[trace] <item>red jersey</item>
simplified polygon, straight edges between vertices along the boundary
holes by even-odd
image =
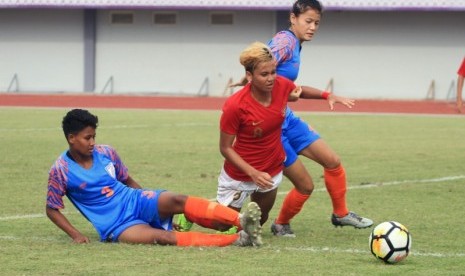
[[[266,172],[272,176],[278,174],[283,168],[283,163],[285,156],[281,140],[281,128],[284,120],[288,97],[291,92],[295,87],[294,83],[283,77],[277,76],[272,91],[272,100],[270,106],[266,107],[255,100],[251,95],[251,85],[249,84],[228,98],[223,106],[223,112],[220,121],[220,128],[222,132],[236,136],[233,148],[245,161],[257,170]],[[227,160],[224,161],[224,169],[229,176],[236,180],[243,181],[251,181],[250,177],[243,172]]]
[[[465,58],[464,58],[460,67],[457,73],[457,74],[465,77]]]

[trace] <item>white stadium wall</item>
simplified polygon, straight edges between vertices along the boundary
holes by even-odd
[[[461,60],[465,54],[465,12],[452,9],[436,11],[414,10],[392,11],[338,11],[335,6],[324,13],[320,30],[312,42],[303,44],[302,65],[298,83],[324,88],[333,78],[335,92],[351,97],[362,98],[425,99],[430,83],[435,80],[436,99],[446,99]],[[176,95],[208,94],[212,96],[222,96],[229,79],[238,80],[244,74],[237,57],[242,49],[255,40],[266,42],[287,17],[285,11],[228,9],[234,16],[234,25],[211,25],[209,21],[211,11],[181,9],[177,10],[177,24],[161,26],[152,24],[153,9],[112,9],[102,8],[96,10],[95,67],[95,93],[124,93],[166,93]],[[84,52],[84,12],[83,8],[51,9],[0,8],[0,92],[11,88],[12,78],[17,73],[17,87],[20,92],[85,92],[84,61],[89,59]],[[132,11],[134,15],[134,24],[109,24],[110,13],[119,10]],[[207,78],[208,85],[202,85]]]
[[[368,12],[352,11],[350,12],[327,12],[323,16],[319,32],[310,43],[304,43],[302,51],[302,65],[298,81],[302,83],[308,83],[324,89],[332,77],[336,93],[358,98],[425,99],[432,81],[434,81],[436,99],[445,99],[456,91],[452,89],[457,77],[456,73],[465,54],[465,14],[457,12]]]
[[[12,89],[23,91],[71,91],[75,92],[82,91],[83,75],[83,48],[82,43],[83,35],[82,12],[71,10],[55,10],[51,9],[41,10],[24,9],[16,10],[0,9],[0,91],[6,91],[12,82],[16,74],[18,83],[13,82]]]
[[[97,32],[96,87],[97,91],[101,91],[109,78],[113,76],[115,93],[137,92],[148,93],[193,94],[204,94],[208,91],[210,95],[221,95],[228,81],[232,76],[237,81],[244,72],[238,60],[240,52],[247,44],[256,40],[264,41],[274,33],[274,12],[252,11],[233,12],[235,25],[210,25],[209,20],[209,11],[181,11],[177,12],[179,22],[175,25],[157,26],[151,22],[152,11],[143,10],[135,12],[134,25],[111,25],[108,20],[110,11],[99,11]],[[209,85],[201,86],[206,79]]]

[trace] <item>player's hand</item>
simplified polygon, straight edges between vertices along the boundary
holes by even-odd
[[[298,86],[289,94],[288,99],[289,102],[294,102],[298,100],[299,99],[302,92],[302,90],[301,86]]]
[[[334,110],[334,105],[335,103],[339,103],[344,105],[349,108],[352,108],[355,104],[355,100],[348,98],[343,97],[332,94],[330,94],[327,99],[329,106],[331,110]]]
[[[89,243],[90,243],[90,239],[87,237],[81,234],[80,234],[75,237],[73,237],[73,242],[76,243],[81,244],[86,243],[84,244]]]
[[[256,173],[252,175],[252,179],[254,183],[256,183],[257,186],[263,189],[269,189],[273,187],[274,183],[272,178],[269,174],[265,172],[257,171]]]

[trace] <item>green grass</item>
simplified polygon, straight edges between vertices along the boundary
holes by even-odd
[[[66,201],[66,213],[71,222],[92,240],[92,244],[76,245],[44,216],[45,199],[48,171],[52,163],[67,146],[60,127],[61,119],[68,109],[42,109],[0,108],[0,262],[2,275],[162,275],[166,274],[211,275],[421,275],[465,275],[465,260],[463,218],[465,187],[465,120],[460,117],[300,114],[305,121],[310,122],[341,157],[347,171],[349,187],[347,198],[350,209],[373,219],[378,223],[388,220],[395,220],[407,225],[413,236],[412,254],[402,263],[395,265],[385,265],[373,257],[368,250],[369,229],[334,228],[329,222],[331,203],[322,183],[322,169],[308,160],[303,160],[315,181],[316,190],[292,225],[297,235],[296,239],[279,239],[269,234],[269,221],[264,227],[264,246],[260,248],[188,248],[100,243],[92,226]],[[181,193],[214,198],[216,193],[216,180],[223,161],[218,149],[218,111],[172,111],[91,109],[100,119],[96,142],[114,146],[129,168],[131,175],[146,188],[162,188]],[[280,193],[270,217],[275,217],[290,183],[286,179],[280,188]]]

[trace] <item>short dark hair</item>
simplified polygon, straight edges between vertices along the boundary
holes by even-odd
[[[321,14],[323,10],[323,7],[321,3],[317,0],[298,0],[293,4],[291,12],[292,13],[297,17],[301,14],[305,12],[309,9],[313,9],[317,11]]]
[[[96,129],[98,125],[98,117],[92,114],[88,110],[80,109],[74,109],[69,111],[63,119],[62,123],[62,127],[65,137],[67,138],[69,134],[76,134],[81,131],[85,128],[89,126]]]

